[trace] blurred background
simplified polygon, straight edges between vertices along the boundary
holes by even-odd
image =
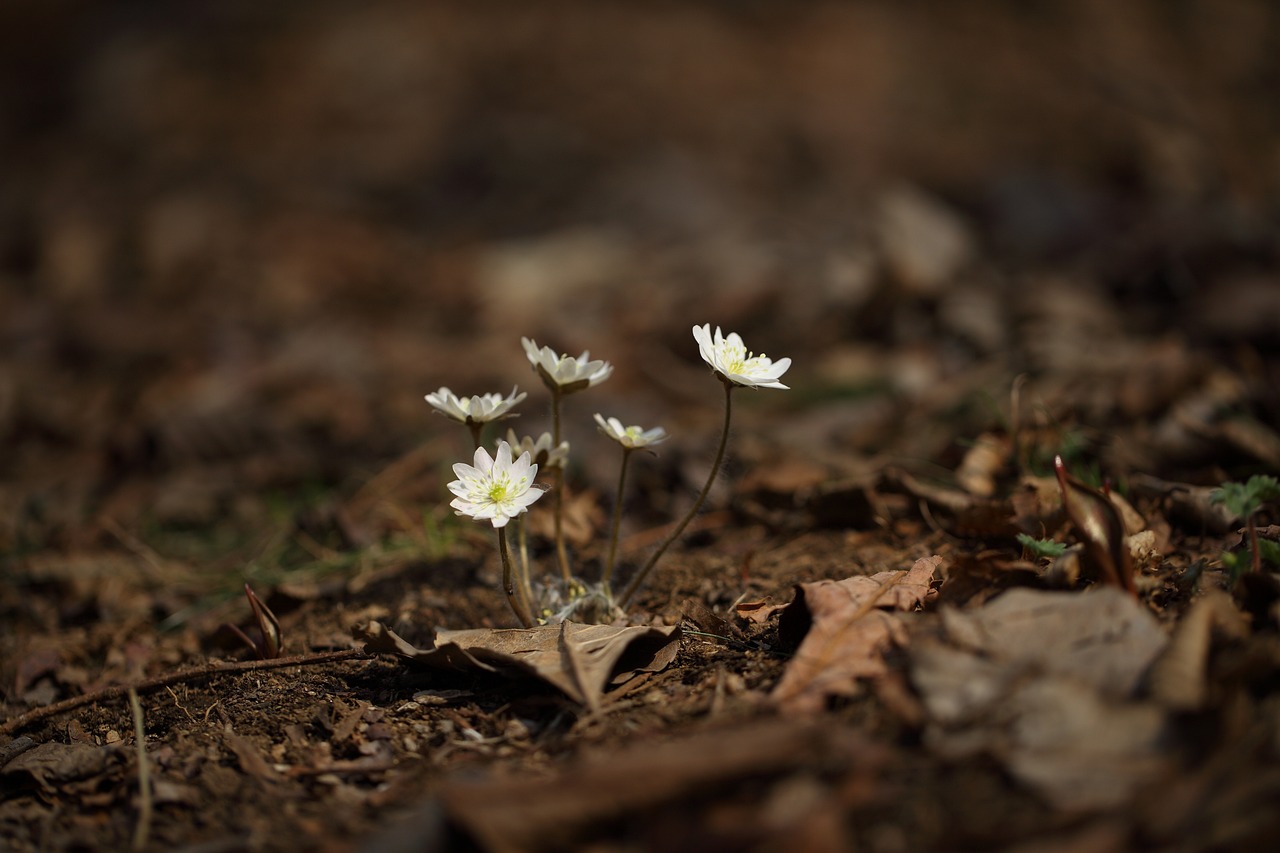
[[[272,490],[349,497],[427,442],[434,449],[396,483],[409,505],[442,500],[437,466],[460,456],[464,441],[421,400],[442,384],[467,394],[521,387],[532,392],[521,427],[538,427],[543,399],[518,338],[612,360],[618,373],[578,412],[584,443],[593,410],[675,432],[668,459],[702,458],[714,440],[719,390],[707,379],[688,330],[704,321],[742,332],[751,347],[794,358],[790,395],[752,394],[739,428],[779,420],[776,442],[832,473],[889,450],[944,461],[960,437],[990,425],[1017,373],[1032,375],[1044,408],[1098,428],[1119,421],[1159,423],[1192,388],[1275,424],[1277,333],[1280,329],[1280,9],[1265,0],[942,2],[333,2],[10,0],[0,10],[0,542],[7,553],[88,546],[118,529],[268,518]],[[1152,469],[1163,459],[1156,429],[1107,446],[1109,466]],[[1218,364],[1266,391],[1223,390]],[[975,394],[996,402],[963,419]],[[947,414],[933,430],[919,411]]]

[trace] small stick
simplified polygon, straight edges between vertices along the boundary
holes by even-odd
[[[221,674],[234,674],[295,666],[304,666],[351,660],[372,660],[375,656],[356,649],[304,654],[267,660],[258,660],[231,662],[212,662],[201,667],[168,673],[128,685],[114,685],[27,711],[0,724],[0,736],[12,734],[37,722],[80,707],[125,696],[131,690],[146,694],[174,684],[206,678]]]
[[[145,743],[145,730],[142,712],[137,690],[133,687],[129,687],[128,696],[134,728],[138,768],[138,779],[140,803],[138,822],[135,828],[132,847],[135,851],[144,850],[148,842],[153,812],[153,802],[150,772]]]

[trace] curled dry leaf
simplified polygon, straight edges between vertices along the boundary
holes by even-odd
[[[735,613],[742,619],[758,624],[765,624],[772,615],[787,608],[788,604],[776,604],[762,599],[755,601],[746,601],[738,602],[735,606]]]
[[[1121,587],[1132,595],[1136,595],[1130,551],[1125,541],[1126,527],[1119,511],[1107,496],[1081,482],[1068,474],[1060,457],[1055,457],[1055,469],[1063,495],[1064,507],[1084,542],[1086,551],[1092,564],[1105,582]]]
[[[1214,635],[1242,639],[1249,633],[1246,619],[1227,594],[1212,588],[1194,603],[1184,618],[1180,620],[1167,647],[1152,666],[1148,679],[1149,690],[1153,698],[1165,707],[1176,710],[1198,710],[1205,704],[1208,695],[1207,666],[1210,648]]]
[[[679,648],[679,627],[620,627],[608,625],[589,625],[569,622],[526,629],[500,629],[436,630],[432,647],[420,650],[377,621],[354,628],[354,637],[364,643],[366,652],[395,654],[416,665],[463,672],[488,673],[511,678],[538,678],[556,687],[572,699],[595,710],[599,707],[605,690],[640,673],[660,671],[672,662]]]
[[[803,713],[820,712],[828,696],[853,694],[857,678],[881,676],[888,672],[882,655],[892,646],[906,643],[906,632],[901,622],[880,608],[911,611],[935,595],[931,583],[942,558],[937,555],[917,560],[909,571],[883,572],[870,577],[860,576],[838,581],[823,581],[798,585],[796,599],[785,611],[779,626],[780,637],[793,642],[802,637],[796,652],[771,697],[783,709]]]

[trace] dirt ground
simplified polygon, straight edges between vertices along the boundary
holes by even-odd
[[[1280,504],[1264,497],[1251,518],[1210,500],[1212,488],[1280,472],[1280,14],[1267,2],[1107,3],[460,3],[102,4],[6,3],[0,26],[0,837],[11,850],[948,850],[1073,851],[1273,849],[1280,816],[1280,564],[1251,565],[1250,519],[1265,550],[1280,539]],[[672,434],[629,466],[617,571],[628,578],[692,505],[716,454],[724,395],[689,331],[709,322],[792,364],[784,390],[737,389],[725,466],[703,508],[618,621],[669,640],[652,667],[625,656],[582,694],[509,666],[441,669],[363,647],[375,622],[419,649],[462,629],[514,629],[493,530],[449,509],[451,465],[471,459],[468,430],[432,412],[424,394],[527,391],[514,430],[550,430],[548,394],[524,356],[520,337],[609,360],[612,377],[564,400],[566,530],[575,574],[594,582],[606,558],[620,452],[592,423],[596,412]],[[260,642],[246,583],[279,619],[282,655],[259,658],[236,633]],[[551,499],[529,512],[533,566],[554,578]],[[581,677],[562,627],[546,628],[553,671]]]

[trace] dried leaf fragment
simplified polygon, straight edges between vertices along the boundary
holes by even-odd
[[[1242,638],[1248,635],[1248,626],[1245,618],[1227,594],[1213,588],[1193,603],[1188,613],[1180,620],[1167,647],[1152,666],[1148,681],[1151,695],[1164,706],[1176,710],[1195,710],[1203,707],[1208,696],[1207,667],[1211,642],[1215,634],[1233,638]]]
[[[889,648],[906,642],[906,633],[900,621],[880,608],[911,611],[936,594],[931,586],[933,575],[943,558],[937,555],[917,560],[909,571],[883,572],[870,577],[860,576],[837,582],[825,581],[798,585],[796,600],[785,611],[778,629],[781,637],[803,636],[796,653],[773,692],[772,699],[787,711],[813,713],[821,710],[828,695],[849,695],[856,690],[857,678],[883,676],[887,671],[883,656]]]
[[[572,699],[595,710],[599,707],[607,686],[620,683],[641,672],[658,672],[675,660],[680,633],[677,626],[661,627],[590,625],[570,622],[525,629],[499,629],[437,630],[431,648],[417,649],[377,621],[353,629],[356,639],[363,641],[367,652],[395,654],[415,664],[433,668],[467,672],[483,672],[513,678],[538,678],[556,687]]]
[[[984,753],[997,759],[1016,777],[1061,810],[1089,810],[1118,806],[1170,769],[1165,712],[1153,703],[1133,700],[1144,675],[1168,641],[1154,616],[1136,600],[1117,588],[1103,587],[1082,594],[1014,589],[983,607],[964,611],[942,609],[944,637],[915,636],[910,644],[911,676],[927,712],[926,742],[938,753],[955,759]]]

